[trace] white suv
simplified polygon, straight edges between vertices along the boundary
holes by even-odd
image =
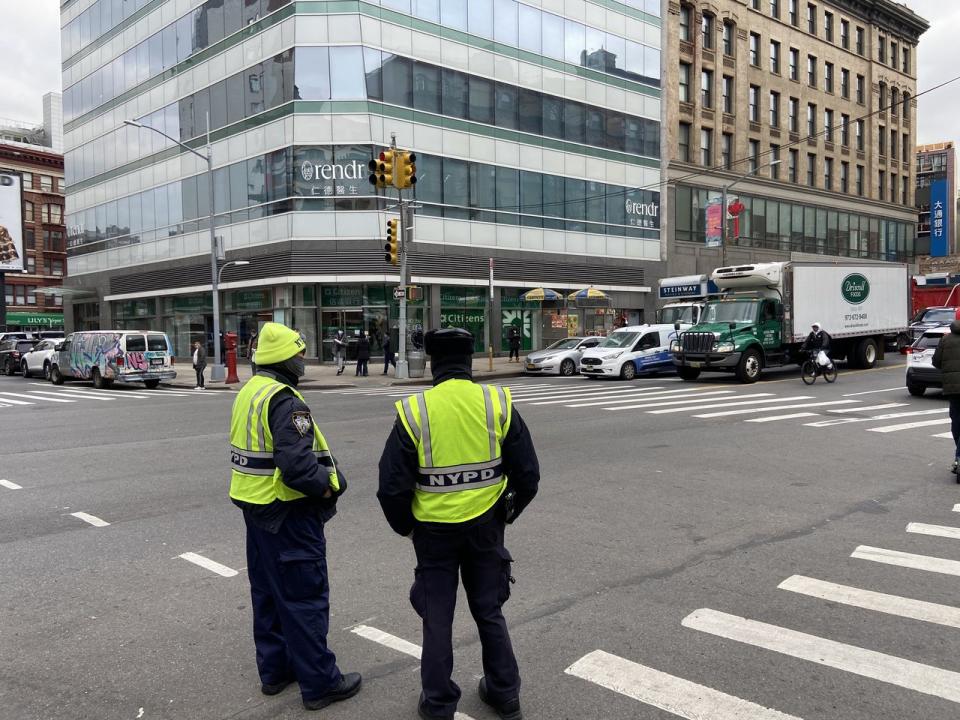
[[[34,375],[42,375],[46,380],[50,378],[51,357],[56,351],[56,346],[65,339],[61,338],[49,338],[42,340],[30,351],[23,354],[21,361],[21,373],[23,378],[28,378]]]
[[[942,388],[942,380],[941,371],[933,366],[932,362],[934,353],[944,335],[950,332],[950,326],[942,326],[928,329],[907,349],[906,386],[909,393],[915,396],[922,396],[927,388]]]

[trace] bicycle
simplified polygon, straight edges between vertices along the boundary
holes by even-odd
[[[820,351],[815,350],[808,353],[809,357],[801,364],[801,377],[804,383],[808,385],[814,384],[817,376],[821,375],[827,383],[833,383],[837,377],[837,371],[835,363],[832,360],[828,366],[821,366],[817,359]]]

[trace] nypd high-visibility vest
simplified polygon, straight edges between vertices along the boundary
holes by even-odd
[[[421,522],[459,523],[478,517],[493,507],[506,488],[507,479],[502,469],[501,446],[509,428],[512,407],[509,390],[491,385],[479,385],[467,380],[453,379],[396,403],[399,419],[417,448],[419,471],[412,507],[415,518]]]
[[[230,498],[253,504],[264,505],[277,500],[290,501],[306,496],[284,484],[282,474],[274,461],[274,444],[268,421],[270,401],[280,392],[286,388],[302,401],[303,397],[296,390],[268,376],[255,375],[241,390],[233,406],[231,426],[231,475]],[[313,451],[319,463],[330,469],[330,480],[333,490],[339,490],[340,486],[332,456],[326,442],[317,425],[313,422]]]

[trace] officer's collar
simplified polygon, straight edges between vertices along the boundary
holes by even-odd
[[[258,367],[257,374],[272,378],[284,384],[296,387],[297,383],[297,378],[285,373],[284,373],[275,367],[266,368]]]

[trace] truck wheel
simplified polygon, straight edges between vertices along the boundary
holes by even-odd
[[[752,348],[744,352],[736,371],[738,379],[743,383],[755,383],[760,376],[763,366],[762,358],[756,349]]]
[[[678,376],[683,380],[689,382],[697,380],[701,372],[699,369],[683,366],[677,368]]]
[[[636,367],[632,361],[628,361],[621,366],[620,375],[621,379],[627,380],[629,381],[635,379],[636,375]]]
[[[92,372],[92,376],[93,384],[96,389],[102,389],[106,388],[106,384],[98,368],[93,368]]]
[[[866,338],[858,344],[855,355],[855,362],[857,367],[868,369],[875,367],[877,365],[878,353],[876,342],[871,338]]]
[[[159,379],[144,380],[145,387],[148,389],[154,389],[158,387],[160,383]]]
[[[907,387],[908,393],[912,396],[919,397],[924,395],[926,388],[925,386],[912,383],[908,383],[906,387]]]
[[[55,385],[63,385],[64,379],[60,370],[58,366],[55,365],[50,368],[50,381]]]

